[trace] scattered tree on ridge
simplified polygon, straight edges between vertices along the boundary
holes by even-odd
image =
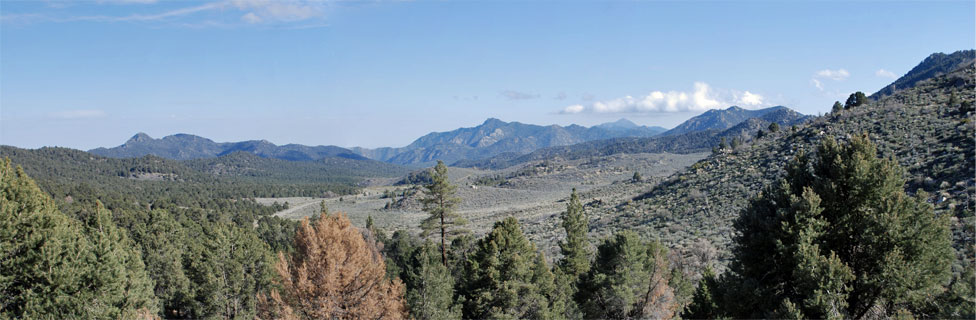
[[[464,225],[468,222],[455,212],[456,207],[461,200],[455,196],[456,190],[456,186],[450,184],[448,177],[448,171],[447,167],[440,159],[434,168],[431,177],[431,183],[424,186],[426,190],[426,196],[422,199],[423,209],[431,215],[421,223],[424,238],[429,236],[431,232],[439,231],[440,235],[442,264],[447,265],[447,238],[463,231],[457,228]]]

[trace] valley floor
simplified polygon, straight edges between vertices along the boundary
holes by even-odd
[[[623,202],[647,191],[664,178],[706,157],[709,153],[677,154],[664,153],[660,154],[624,154],[576,160],[557,160],[531,163],[501,170],[482,170],[450,167],[449,172],[452,183],[458,187],[457,196],[463,200],[456,211],[471,222],[467,227],[477,235],[486,233],[494,222],[511,215],[520,219],[529,237],[551,257],[556,251],[556,244],[563,236],[559,229],[559,214],[565,210],[565,202],[574,187],[580,192],[585,205]],[[298,219],[318,213],[323,200],[329,212],[344,212],[356,226],[363,226],[368,216],[372,216],[376,225],[390,232],[404,229],[419,232],[419,224],[427,216],[419,202],[422,193],[419,186],[387,184],[365,188],[361,194],[326,198],[259,198],[257,202],[268,205],[287,202],[290,207],[277,213],[281,218]],[[639,183],[632,180],[636,171],[643,178]]]

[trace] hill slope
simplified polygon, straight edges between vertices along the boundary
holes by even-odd
[[[636,229],[681,247],[691,246],[694,239],[704,238],[722,250],[729,249],[732,234],[731,223],[746,204],[763,186],[778,179],[785,164],[793,158],[798,150],[812,151],[823,137],[832,136],[844,141],[852,134],[866,132],[879,148],[879,154],[894,157],[908,172],[907,192],[927,191],[939,214],[953,214],[954,218],[954,237],[960,253],[971,260],[974,254],[964,244],[973,242],[973,216],[976,169],[975,127],[973,121],[974,87],[974,66],[971,62],[964,68],[930,79],[917,82],[915,88],[905,88],[870,104],[817,118],[793,131],[785,130],[742,146],[736,150],[719,152],[677,174],[629,202],[608,204],[595,209],[596,221],[590,225],[596,230]]]
[[[961,50],[951,54],[939,53],[932,54],[907,73],[889,85],[869,97],[876,100],[884,96],[890,95],[902,88],[911,88],[919,81],[936,77],[936,76],[948,73],[963,67],[968,64],[972,63],[976,56],[976,50]]]

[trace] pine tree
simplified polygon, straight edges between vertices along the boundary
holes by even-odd
[[[443,162],[439,160],[433,171],[431,183],[424,186],[426,190],[426,194],[422,201],[424,210],[431,215],[421,223],[424,238],[429,236],[431,232],[439,231],[440,235],[442,263],[447,266],[447,238],[464,232],[464,230],[458,228],[464,225],[468,222],[455,212],[456,207],[461,200],[455,196],[456,190],[456,186],[450,184],[448,177],[447,167]]]
[[[92,259],[91,263],[96,270],[88,275],[85,283],[98,289],[90,299],[89,309],[99,311],[91,316],[98,318],[117,318],[130,319],[142,315],[158,313],[158,302],[153,293],[154,284],[146,272],[141,252],[127,235],[126,231],[116,226],[112,219],[111,212],[104,208],[101,202],[96,202],[96,209],[87,222],[87,234],[91,243]]]
[[[868,97],[862,92],[858,91],[851,94],[846,101],[844,105],[844,109],[849,109],[853,107],[858,107],[867,103],[868,103]]]
[[[386,267],[377,249],[366,242],[359,230],[355,228],[342,213],[332,215],[323,215],[312,225],[307,218],[302,221],[295,238],[295,253],[288,257],[280,252],[275,268],[278,275],[280,289],[273,289],[269,296],[259,295],[260,317],[270,319],[326,319],[403,319],[407,316],[402,295],[403,286],[399,279],[389,280],[385,273]]]
[[[481,319],[541,319],[550,318],[561,310],[554,312],[550,303],[553,299],[554,291],[553,276],[540,252],[524,235],[516,218],[509,217],[496,223],[491,232],[477,242],[476,247],[466,262],[459,292],[464,298],[463,313],[464,318]]]
[[[721,298],[721,293],[715,293],[719,287],[718,279],[714,272],[710,267],[706,267],[695,291],[692,297],[692,302],[682,314],[682,318],[691,319],[714,319],[718,318],[723,314],[721,310],[717,299]]]
[[[768,126],[769,131],[773,133],[775,133],[779,131],[780,129],[780,127],[778,123],[774,122]]]
[[[424,245],[412,251],[407,271],[403,279],[407,289],[406,300],[409,307],[411,317],[415,319],[461,319],[460,305],[454,300],[454,279],[447,267],[442,264],[439,258],[439,251],[433,243],[426,241]]]
[[[870,312],[887,316],[920,312],[942,289],[942,285],[948,278],[952,254],[946,216],[936,217],[931,206],[924,201],[924,193],[912,198],[905,195],[903,171],[894,161],[878,159],[874,146],[865,135],[853,137],[846,145],[827,137],[819,146],[815,155],[802,154],[788,165],[786,179],[766,188],[744,211],[734,225],[738,233],[730,275],[724,285],[736,289],[732,294],[737,298],[722,306],[734,317],[861,318]]]
[[[191,231],[202,240],[190,243],[186,248],[185,271],[193,289],[193,298],[190,302],[189,316],[193,318],[254,318],[257,312],[257,303],[255,293],[265,291],[270,285],[270,276],[272,260],[268,246],[253,233],[232,225],[221,223],[201,224]]]
[[[560,250],[563,256],[558,265],[563,274],[567,275],[572,283],[576,282],[579,276],[589,271],[590,267],[590,246],[587,234],[589,230],[588,221],[582,203],[574,187],[568,201],[566,211],[561,214],[563,228],[566,233],[566,240],[559,243]]]
[[[835,101],[835,102],[832,107],[832,113],[836,113],[839,112],[844,109],[844,107],[839,101]]]
[[[184,270],[184,260],[186,237],[186,233],[183,227],[173,216],[170,212],[157,209],[149,212],[145,221],[137,225],[132,231],[133,237],[137,243],[141,244],[147,273],[155,284],[154,295],[160,300],[163,318],[184,318],[189,316],[190,310],[189,306],[193,297],[191,283]]]
[[[587,318],[613,319],[672,318],[677,308],[673,291],[668,285],[670,274],[667,259],[667,251],[661,245],[654,243],[645,243],[638,238],[637,234],[631,231],[621,231],[603,242],[597,249],[597,255],[589,272],[581,278],[579,290],[576,295],[576,301]]]

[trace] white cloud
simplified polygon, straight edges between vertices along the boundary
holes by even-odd
[[[896,79],[897,77],[898,76],[894,73],[890,71],[883,69],[879,69],[879,70],[875,72],[876,76],[885,78]]]
[[[575,105],[572,105],[564,108],[562,112],[560,113],[569,114],[574,114],[583,112],[586,108],[582,105],[577,105],[579,104]]]
[[[106,116],[105,112],[101,110],[89,109],[84,109],[82,110],[67,110],[50,113],[49,117],[57,119],[73,120],[78,119],[88,119],[101,118]]]
[[[850,74],[847,70],[843,69],[839,69],[835,70],[826,69],[816,72],[816,77],[825,78],[837,81],[845,80],[849,78]]]
[[[762,105],[764,99],[761,95],[749,92],[750,91],[745,91],[741,97],[736,101],[740,104],[753,106],[754,105]]]
[[[824,90],[824,86],[823,86],[822,82],[817,79],[814,78],[810,80],[811,84],[819,90],[822,91]]]
[[[701,111],[720,108],[738,103],[750,106],[763,105],[763,96],[747,91],[739,95],[736,91],[727,90],[723,92],[716,92],[705,82],[695,82],[693,92],[673,91],[654,91],[642,97],[627,96],[610,100],[594,102],[588,106],[580,105],[573,105],[565,107],[560,113],[569,114],[586,112],[601,113],[629,113]]]
[[[261,18],[252,12],[249,12],[241,17],[242,20],[248,23],[259,23],[263,21]]]

